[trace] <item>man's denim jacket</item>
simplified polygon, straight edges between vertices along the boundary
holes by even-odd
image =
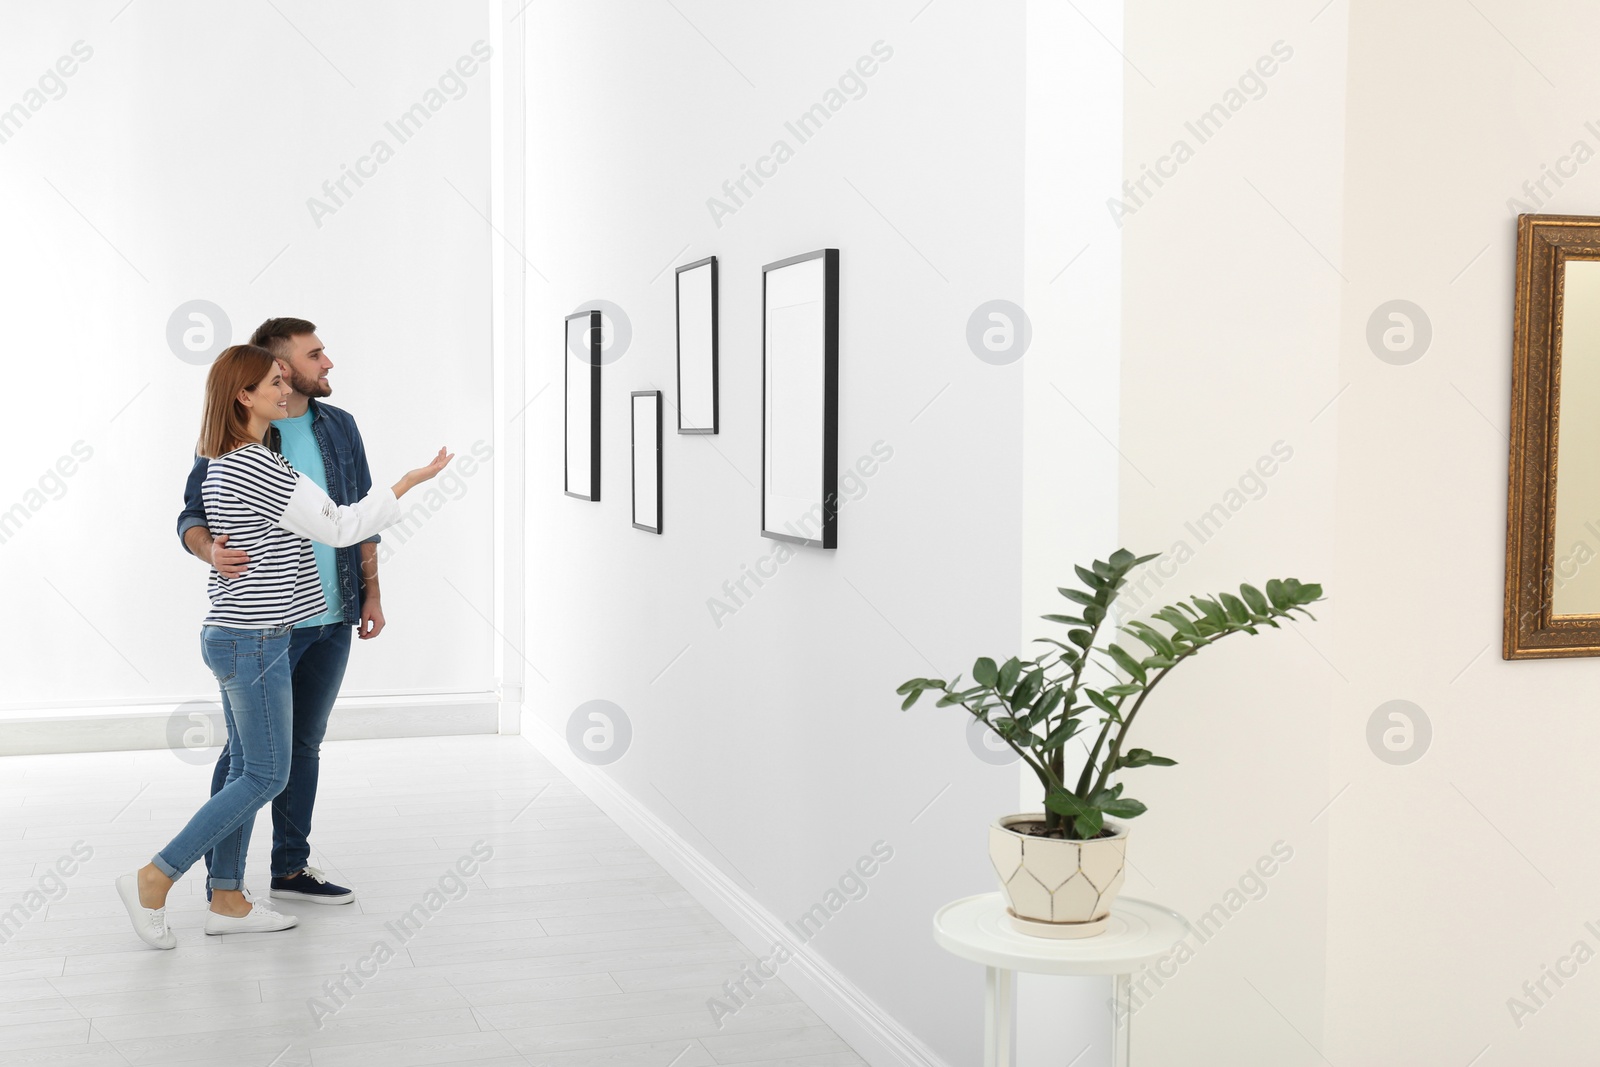
[[[308,397],[314,436],[320,448],[327,480],[327,493],[336,504],[344,505],[355,504],[371,490],[371,479],[363,442],[353,417],[341,409]],[[352,625],[358,623],[360,609],[365,597],[365,586],[361,579],[361,548],[358,544],[336,549],[338,587],[345,607],[345,622]],[[181,542],[188,528],[207,525],[201,491],[208,467],[208,459],[197,456],[186,485],[184,507],[177,519],[177,532]],[[280,434],[275,426],[268,430],[266,444],[275,451],[281,452]],[[378,543],[381,537],[375,534],[367,542]],[[349,605],[356,605],[355,614],[351,613]]]

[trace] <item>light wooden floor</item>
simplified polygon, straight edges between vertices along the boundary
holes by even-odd
[[[780,982],[771,981],[719,1029],[706,1006],[753,956],[521,738],[476,736],[340,742],[325,744],[312,862],[361,895],[352,906],[274,905],[302,919],[294,931],[206,938],[202,864],[175,886],[167,913],[180,943],[167,953],[138,942],[114,893],[113,878],[148,861],[203,801],[210,771],[166,751],[0,758],[0,921],[46,903],[20,925],[0,928],[0,1061],[5,1067],[192,1063],[265,1067],[454,1064],[634,1067],[759,1064],[765,1067],[857,1067],[864,1062]],[[442,905],[408,941],[386,926],[427,896],[479,838],[494,848],[493,857]],[[324,995],[324,983],[371,957],[379,940],[395,950],[376,972],[315,1027],[309,998]],[[270,818],[259,814],[245,882],[264,896],[269,884]],[[61,889],[40,879],[81,840],[94,855]]]

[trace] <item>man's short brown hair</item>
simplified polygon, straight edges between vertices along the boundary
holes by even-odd
[[[251,338],[250,344],[271,351],[275,357],[282,358],[286,356],[290,339],[295,336],[314,333],[317,327],[308,320],[290,317],[267,319],[256,329]]]

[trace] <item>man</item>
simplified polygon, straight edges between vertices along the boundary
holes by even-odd
[[[290,775],[285,789],[272,803],[273,836],[270,896],[329,905],[354,902],[354,890],[329,882],[322,871],[309,865],[309,837],[318,781],[321,743],[348,661],[352,624],[363,641],[378,636],[384,628],[377,571],[377,535],[368,541],[341,549],[312,542],[327,612],[294,626],[289,652],[293,692],[293,731]],[[276,356],[291,387],[287,418],[275,420],[265,442],[342,505],[357,503],[370,490],[371,480],[361,435],[349,413],[318,400],[332,393],[326,376],[333,365],[309,320],[276,317],[263,322],[250,339]],[[226,547],[227,535],[213,541],[200,497],[208,461],[198,456],[187,482],[185,503],[176,527],[186,549],[229,579],[248,569],[248,554]],[[226,745],[213,771],[212,795],[224,786],[230,766]]]

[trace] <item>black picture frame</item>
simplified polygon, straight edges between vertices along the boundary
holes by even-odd
[[[675,271],[675,308],[677,419],[679,434],[716,434],[720,433],[719,352],[719,278],[717,257],[713,255],[678,267]],[[706,346],[691,337],[691,386],[686,398],[684,383],[684,274],[701,270],[709,270],[709,353],[702,350]],[[709,360],[709,398],[703,394],[701,363]],[[708,401],[710,411],[709,426],[704,418],[695,418],[705,407]],[[685,425],[685,407],[691,411],[691,425]]]
[[[593,502],[600,501],[601,475],[601,369],[602,315],[598,308],[574,313],[565,317],[563,325],[563,490],[565,495]],[[574,428],[579,435],[577,440],[587,441],[588,461],[585,465],[581,456],[573,457]],[[574,474],[586,470],[588,492],[574,490]],[[586,339],[575,346],[572,339],[574,326],[586,322]],[[575,394],[574,382],[587,384],[587,398]],[[573,427],[575,416],[588,425]],[[586,358],[588,370],[581,369]],[[574,365],[580,368],[574,376]]]
[[[761,535],[776,540],[826,549],[837,548],[839,289],[839,249],[826,248],[765,264],[762,269],[762,442]],[[811,367],[784,367],[784,381],[810,378],[820,390],[820,396],[774,396],[772,286],[778,272],[806,269],[813,261],[820,261],[820,278],[795,277],[794,285],[809,290],[815,287],[817,300],[782,306],[798,307],[821,301],[817,313],[796,321],[809,333],[820,327],[818,343],[786,333],[780,339],[784,360],[815,360]],[[801,526],[796,526],[798,515],[775,516],[771,478],[774,462],[774,407],[781,413],[781,448],[815,448],[816,455],[785,455],[778,458],[786,472],[819,466],[816,493],[807,492],[803,498],[785,493],[788,503],[813,501],[803,508]],[[820,406],[819,435],[803,429],[797,434],[789,431],[789,424],[802,425],[811,404]],[[787,289],[791,283],[787,275],[779,283]]]
[[[639,390],[630,393],[632,498],[631,521],[634,528],[661,535],[663,523],[662,396],[660,390]],[[648,484],[653,482],[654,516],[654,524],[640,521],[640,477],[642,467]],[[640,408],[650,413],[653,429],[643,447],[646,454],[641,455],[640,427]]]

